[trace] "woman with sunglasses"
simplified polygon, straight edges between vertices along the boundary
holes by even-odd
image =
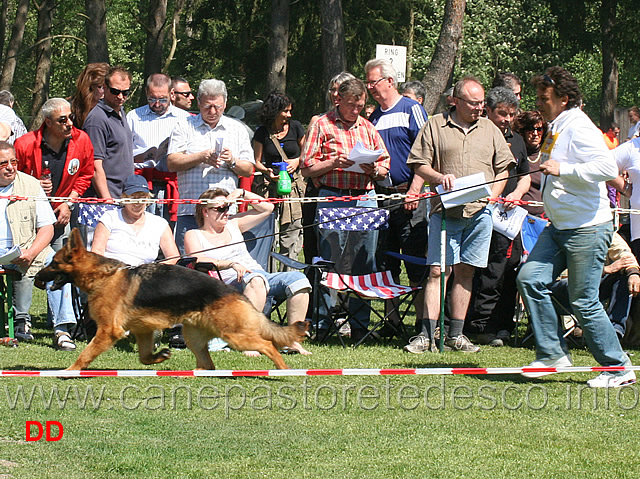
[[[180,255],[174,240],[172,232],[167,221],[160,217],[146,211],[147,204],[140,202],[126,202],[123,207],[107,211],[100,219],[95,231],[91,251],[121,261],[129,265],[134,266],[152,262],[157,259],[159,249],[166,258],[174,258],[167,263],[175,263]],[[138,175],[132,175],[126,178],[122,198],[126,199],[150,199],[151,195],[146,178]]]
[[[539,170],[542,141],[545,135],[547,128],[547,124],[538,110],[521,112],[515,119],[513,129],[524,138],[527,150],[530,171],[531,185],[529,191],[523,195],[522,201],[531,201],[542,202],[542,195],[541,188],[542,174]],[[540,217],[544,214],[544,207],[524,205],[523,207],[532,215]]]
[[[247,249],[242,234],[265,220],[273,212],[274,204],[264,201],[263,197],[242,189],[236,189],[230,194],[224,189],[216,188],[204,192],[199,199],[204,200],[213,200],[212,204],[196,204],[195,217],[199,228],[185,232],[184,245],[186,254],[197,257],[202,262],[213,262],[219,271],[221,280],[241,291],[258,311],[263,311],[268,297],[286,298],[287,314],[289,325],[305,320],[311,286],[305,275],[298,271],[277,273],[268,273],[252,258]],[[229,212],[231,204],[242,198],[255,201],[247,211],[230,217]],[[298,343],[294,343],[293,351],[306,355],[312,354]],[[248,355],[256,355],[256,352],[244,352]]]

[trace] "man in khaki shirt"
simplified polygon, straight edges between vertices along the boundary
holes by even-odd
[[[415,176],[407,194],[418,194],[424,182],[428,183],[433,191],[437,185],[442,185],[446,191],[453,189],[457,178],[483,172],[486,182],[508,178],[508,170],[515,161],[501,131],[489,120],[482,117],[484,102],[484,89],[477,79],[466,76],[454,86],[454,106],[449,112],[433,116],[421,130],[413,145],[407,164],[414,169]],[[486,268],[492,231],[492,205],[488,206],[481,200],[446,210],[447,248],[445,275],[448,281],[450,273],[454,272],[449,309],[451,317],[445,343],[446,347],[465,352],[476,352],[480,349],[471,343],[462,333],[464,322],[469,304],[475,268]],[[438,349],[434,340],[436,323],[440,309],[440,233],[442,204],[439,198],[431,198],[432,211],[429,229],[427,263],[432,265],[425,290],[425,318],[422,322],[422,332],[410,341],[405,350],[414,354]],[[490,185],[492,198],[498,197],[504,188],[505,182],[499,181]],[[413,209],[418,204],[408,199],[404,208]]]

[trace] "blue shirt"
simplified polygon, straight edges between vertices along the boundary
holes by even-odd
[[[374,124],[383,139],[391,158],[390,169],[391,181],[394,186],[409,182],[413,172],[406,164],[413,143],[418,133],[429,117],[423,107],[416,101],[406,97],[402,97],[390,108],[384,111],[380,106],[370,115],[369,121]]]

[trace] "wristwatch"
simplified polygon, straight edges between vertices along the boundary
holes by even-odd
[[[236,167],[236,162],[235,158],[232,157],[232,160],[229,162],[227,164],[230,169],[232,169]]]

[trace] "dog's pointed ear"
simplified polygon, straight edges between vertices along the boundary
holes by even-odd
[[[67,245],[70,250],[84,250],[85,246],[83,241],[82,236],[78,228],[75,228],[71,231]]]

